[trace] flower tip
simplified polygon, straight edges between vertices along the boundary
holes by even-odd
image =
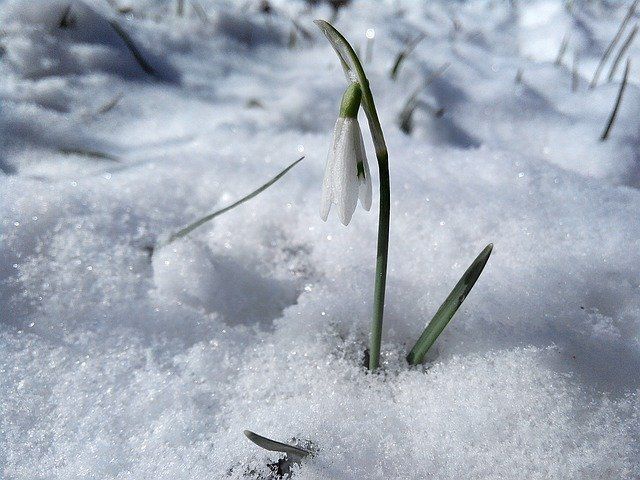
[[[322,33],[326,36],[327,36],[329,30],[327,24],[329,23],[324,20],[320,19],[317,19],[312,22],[322,31]]]
[[[330,211],[331,203],[326,201],[327,199],[323,197],[320,210],[320,218],[325,222],[327,221],[329,212]]]

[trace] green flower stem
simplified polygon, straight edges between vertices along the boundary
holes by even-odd
[[[367,117],[377,157],[380,177],[380,202],[378,232],[373,314],[369,352],[369,370],[375,370],[379,365],[379,359],[382,331],[387,269],[390,211],[390,190],[388,160],[388,154],[381,126],[378,117],[370,87],[360,60],[352,47],[340,32],[327,22],[322,20],[314,21],[330,42],[340,60],[348,82],[359,84],[362,94],[362,105]]]
[[[381,342],[384,304],[386,285],[390,215],[390,188],[388,162],[388,155],[385,150],[384,155],[377,155],[380,179],[380,201],[377,248],[376,269],[374,292],[374,303],[369,352],[369,369],[374,370],[378,367]]]

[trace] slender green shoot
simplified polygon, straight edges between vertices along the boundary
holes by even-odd
[[[74,19],[71,14],[72,6],[70,2],[65,8],[61,17],[58,23],[58,28],[64,29],[72,27],[74,23]]]
[[[134,11],[133,7],[129,6],[120,6],[122,7],[118,7],[116,10],[119,14],[126,15],[131,13]]]
[[[579,54],[577,50],[574,53],[572,67],[572,74],[571,91],[575,93],[578,89],[579,83]]]
[[[408,44],[397,56],[393,66],[390,72],[390,79],[396,80],[400,68],[405,59],[410,55],[417,46],[426,36],[425,34],[421,34]]]
[[[87,157],[92,158],[98,160],[105,160],[115,162],[120,162],[119,158],[111,154],[103,152],[88,149],[78,148],[60,148],[58,151],[63,154],[68,155],[75,155]]]
[[[613,79],[618,68],[618,66],[622,58],[632,43],[636,34],[639,26],[635,25],[625,40],[620,49],[613,62],[608,75],[608,80],[610,83]]]
[[[420,104],[418,98],[421,92],[437,78],[443,74],[450,67],[450,63],[445,63],[429,75],[421,85],[413,91],[413,92],[407,99],[402,110],[398,116],[398,120],[399,128],[406,134],[410,134],[413,128],[412,116],[415,110]],[[442,108],[435,108],[429,105],[427,108],[433,112],[436,117],[441,116],[444,111]],[[422,104],[426,106],[428,104]]]
[[[119,92],[110,100],[105,103],[96,110],[96,114],[105,114],[107,113],[117,106],[124,96],[124,92]]]
[[[127,32],[114,20],[109,20],[108,22],[112,28],[121,39],[143,71],[147,74],[158,79],[162,79],[158,73],[146,60]]]
[[[600,141],[605,141],[609,138],[610,131],[615,121],[623,96],[627,84],[627,80],[630,68],[630,61],[627,57],[623,78],[617,96],[613,109],[610,115],[606,125],[600,137]]]
[[[413,130],[413,114],[419,107],[431,113],[434,118],[438,118],[442,117],[445,111],[443,107],[435,107],[426,101],[418,100],[417,98],[411,99],[410,97],[398,117],[398,126],[403,133],[410,135]]]
[[[134,10],[132,6],[119,6],[117,0],[107,0],[107,2],[114,10],[116,12],[119,14],[124,15],[128,14],[133,13]]]
[[[292,49],[297,46],[298,35],[301,35],[304,40],[311,43],[313,42],[314,38],[313,34],[308,30],[301,25],[295,18],[291,17],[284,12],[277,10],[275,11],[291,22],[291,28],[289,38],[288,48]]]
[[[514,80],[515,83],[518,84],[522,84],[523,78],[523,68],[521,67],[520,66],[517,70]]]
[[[425,355],[449,322],[463,302],[473,287],[484,268],[492,251],[493,244],[489,244],[485,248],[478,256],[460,279],[427,326],[407,357],[408,364],[417,365],[423,362]]]
[[[387,269],[390,215],[390,191],[387,147],[378,117],[369,83],[361,63],[353,48],[340,32],[335,29],[330,23],[322,20],[315,20],[316,24],[324,34],[337,54],[349,83],[357,82],[360,86],[362,94],[362,106],[367,117],[375,149],[378,162],[380,182],[380,198],[374,295],[373,315],[369,349],[369,370],[375,370],[379,365],[379,358],[381,343]]]
[[[314,40],[314,36],[309,30],[304,27],[294,18],[289,17],[290,20],[292,24],[295,29],[305,40],[310,41],[310,42]]]
[[[405,104],[405,105],[398,116],[398,125],[401,131],[407,135],[411,134],[413,130],[413,114],[417,106],[417,100],[410,97]]]
[[[288,42],[288,49],[292,49],[296,48],[297,44],[297,34],[294,26],[292,26],[290,30]]]
[[[613,51],[615,46],[619,40],[626,26],[635,13],[636,6],[639,0],[634,0],[622,21],[619,28],[614,37],[606,49],[597,66],[592,79],[589,85],[589,89],[593,89],[596,86],[603,68],[606,62]]]
[[[566,52],[569,42],[570,36],[570,32],[566,32],[564,36],[561,43],[556,59],[554,63],[556,66],[560,66],[562,63],[563,58]]]
[[[207,215],[194,222],[177,232],[171,235],[166,241],[161,243],[161,245],[167,245],[180,238],[184,237],[197,228],[218,216],[232,209],[253,198],[274,184],[296,165],[306,157],[303,156],[291,164],[262,186],[230,205]]]
[[[427,76],[421,88],[425,88],[430,85],[434,81],[441,76],[448,70],[451,65],[448,61],[444,63],[434,71]]]
[[[298,447],[273,440],[257,434],[249,430],[244,430],[244,435],[252,442],[265,450],[284,453],[292,457],[293,460],[300,460],[308,456],[312,455],[312,452]]]

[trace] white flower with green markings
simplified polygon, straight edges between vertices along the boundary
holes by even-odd
[[[371,178],[361,131],[357,118],[362,94],[360,87],[357,83],[351,83],[343,95],[339,118],[336,122],[334,130],[333,141],[327,159],[324,178],[320,210],[321,218],[326,222],[332,204],[336,205],[339,219],[345,226],[349,224],[359,199],[362,207],[366,210],[370,210],[372,201],[372,189]]]

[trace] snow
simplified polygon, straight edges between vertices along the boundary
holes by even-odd
[[[380,374],[370,374],[362,367],[371,316],[378,200],[376,167],[368,129],[363,127],[375,187],[372,212],[357,209],[349,226],[344,228],[333,211],[325,224],[318,215],[324,165],[345,82],[336,56],[311,21],[332,16],[331,8],[281,0],[272,15],[260,13],[257,2],[200,1],[209,18],[205,23],[187,3],[185,18],[176,18],[174,1],[116,2],[134,9],[123,16],[102,1],[72,2],[69,27],[59,28],[67,0],[1,1],[0,114],[0,470],[6,479],[158,479],[265,478],[279,454],[262,450],[244,438],[245,428],[280,441],[311,441],[319,453],[295,467],[294,478],[583,479],[640,478],[640,189],[639,144],[640,70],[635,63],[640,44],[632,45],[630,81],[608,142],[598,141],[618,91],[622,67],[610,84],[607,65],[598,88],[586,89],[600,56],[615,33],[629,5],[587,1],[467,2],[356,1],[340,11],[335,26],[364,53],[368,28],[375,31],[372,60],[366,66],[390,153],[392,212],[388,285]],[[409,367],[403,359],[452,286],[483,247],[492,241],[496,247],[478,283],[420,367]],[[264,183],[303,153],[307,158],[265,193],[170,245],[150,251],[158,239],[237,199]],[[445,110],[439,119],[426,109],[415,111],[411,135],[402,133],[396,120],[408,96],[446,62],[451,66],[420,92],[419,100]],[[399,50],[423,31],[427,34],[391,81],[389,71]],[[154,72],[146,73],[111,23],[115,20]],[[315,35],[290,47],[291,18]],[[571,93],[571,63],[576,50],[580,59],[578,92]],[[572,32],[563,65],[553,65],[565,32]]]

